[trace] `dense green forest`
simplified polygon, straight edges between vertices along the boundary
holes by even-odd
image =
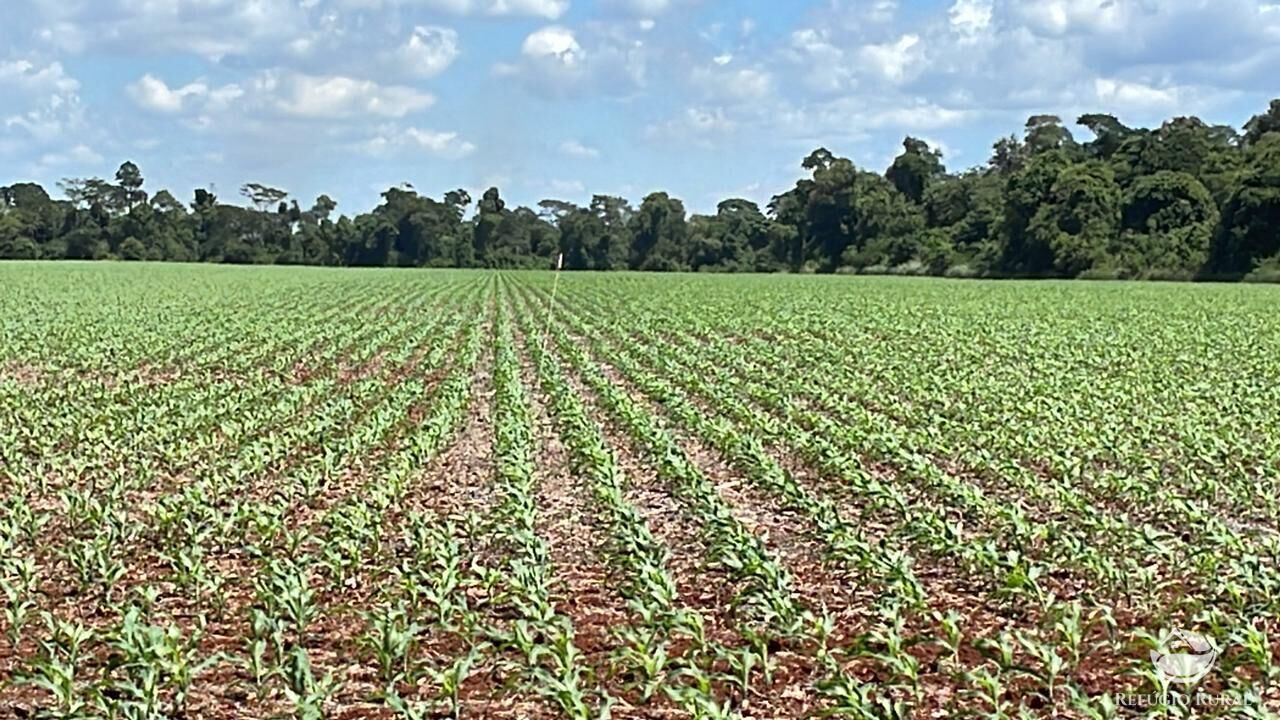
[[[149,194],[139,167],[126,161],[112,179],[70,178],[58,184],[65,199],[54,199],[39,185],[24,182],[0,188],[0,257],[14,259],[101,259],[417,267],[547,267],[563,252],[567,269],[840,272],[999,276],[1280,279],[1280,99],[1239,131],[1188,117],[1173,118],[1155,129],[1128,128],[1111,115],[1089,113],[1076,121],[1093,136],[1080,142],[1056,115],[1030,117],[1020,138],[1013,134],[996,142],[986,166],[949,174],[939,152],[911,136],[885,173],[870,172],[825,149],[814,150],[801,164],[811,175],[777,196],[764,209],[745,199],[725,199],[713,215],[688,215],[680,200],[655,191],[634,208],[625,198],[596,195],[587,207],[546,199],[536,208],[508,208],[494,187],[476,201],[461,189],[435,200],[406,185],[387,190],[379,207],[355,217],[335,216],[336,202],[325,195],[304,207],[284,190],[251,183],[240,189],[248,205],[227,204],[208,190],[197,190],[188,205],[166,190]]]

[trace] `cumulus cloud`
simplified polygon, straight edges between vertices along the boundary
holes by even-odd
[[[559,145],[559,151],[566,156],[582,159],[594,160],[599,158],[601,154],[598,149],[584,144],[576,140],[566,140]]]
[[[414,128],[410,128],[405,132],[410,142],[434,154],[449,157],[463,157],[471,154],[477,148],[474,144],[461,138],[457,132],[436,132]]]
[[[69,3],[58,0],[17,0],[33,5],[32,12],[15,17],[15,31],[41,39],[46,46],[68,53],[112,52],[180,54],[199,57],[209,62],[243,68],[285,67],[313,74],[419,78],[434,77],[449,67],[460,53],[456,31],[438,25],[405,23],[406,16],[419,13],[425,1],[435,4],[436,9],[459,15],[524,15],[554,19],[568,7],[568,0],[193,0],[103,0]]]
[[[403,127],[389,125],[383,127],[372,137],[360,144],[360,148],[368,154],[375,156],[386,156],[392,153],[411,152],[419,152],[435,157],[446,159],[460,159],[468,156],[475,152],[477,148],[475,144],[461,137],[458,132],[446,131],[438,131],[415,127]]]
[[[434,103],[434,96],[410,87],[393,85],[383,86],[373,81],[341,76],[319,76],[271,71],[258,76],[252,88],[259,94],[269,98],[275,106],[286,114],[307,118],[342,118],[364,115],[397,118],[428,107]]]
[[[570,69],[580,66],[584,58],[582,49],[573,32],[567,28],[559,26],[548,26],[532,33],[526,37],[521,46],[523,56],[537,62],[545,62],[558,67]]]
[[[623,8],[635,14],[650,17],[662,14],[671,8],[673,4],[673,0],[613,0],[613,4]]]
[[[888,97],[879,99],[848,97],[791,108],[779,108],[771,116],[772,130],[784,136],[811,144],[820,144],[823,138],[846,142],[861,142],[875,136],[885,136],[893,143],[900,142],[902,133],[918,133],[959,127],[980,117],[980,112],[941,105],[921,98],[904,98]]]
[[[691,72],[691,81],[704,97],[730,102],[743,102],[756,101],[769,96],[773,88],[773,78],[770,73],[757,67],[743,68],[732,68],[718,62],[709,67],[698,67]]]
[[[243,87],[234,83],[213,89],[200,80],[175,88],[149,73],[127,87],[128,95],[141,107],[164,114],[208,114],[233,110],[239,114],[275,113],[306,119],[339,119],[371,116],[389,118],[399,118],[430,107],[434,102],[434,96],[411,87],[395,85],[382,85],[373,81],[343,76],[316,76],[273,68],[254,74]]]
[[[96,47],[157,50],[190,53],[213,59],[250,52],[263,43],[272,44],[287,39],[310,25],[308,5],[290,0],[254,0],[250,2],[235,0],[102,0],[92,3],[67,3],[54,0],[32,0],[34,15],[26,21],[37,23],[37,35],[62,50],[77,52]]]
[[[963,41],[970,42],[990,29],[993,21],[994,9],[991,0],[957,0],[948,9],[949,22],[953,31],[960,35]]]
[[[211,88],[202,81],[193,82],[178,88],[171,88],[162,80],[148,73],[137,81],[128,85],[126,89],[127,94],[142,108],[160,113],[175,114],[198,105],[203,108],[221,108],[243,95],[243,91],[239,86],[231,84],[216,88]]]
[[[554,196],[579,196],[584,195],[587,191],[585,184],[579,180],[564,180],[554,179],[547,182],[547,187]]]
[[[457,158],[478,155],[477,167],[520,146],[531,155],[520,164],[595,159],[601,152],[570,130],[524,117],[467,119],[473,105],[453,102],[460,87],[489,95],[522,90],[541,97],[552,116],[610,123],[620,137],[607,156],[632,167],[627,139],[650,139],[674,154],[686,147],[750,147],[762,153],[797,154],[818,143],[875,162],[906,133],[929,136],[975,160],[984,156],[992,138],[1018,128],[1031,113],[1114,112],[1131,124],[1153,124],[1177,112],[1238,124],[1274,93],[1274,68],[1280,61],[1280,6],[1273,0],[952,0],[918,7],[892,0],[801,0],[800,24],[764,32],[738,8],[695,0],[600,0],[594,3],[553,0],[16,0],[0,32],[9,49],[0,62],[0,149],[10,166],[92,158],[77,146],[109,156],[142,137],[164,138],[163,147],[205,142],[225,157],[229,174],[241,166],[297,156],[296,149],[318,142],[392,163],[403,157]],[[96,71],[95,59],[124,55],[151,68],[120,82]],[[107,123],[87,122],[81,83],[94,85],[93,113],[141,107]],[[501,26],[525,33],[495,46],[471,36]],[[434,79],[478,66],[493,72],[435,86]],[[606,172],[605,165],[580,163],[583,172]],[[78,83],[66,68],[88,68]],[[439,105],[441,120],[421,119]],[[525,169],[511,167],[512,177],[529,177]],[[451,27],[452,18],[481,19]],[[483,167],[473,180],[502,168]]]
[[[30,92],[49,92],[65,94],[76,92],[79,88],[79,82],[67,74],[59,61],[41,65],[27,59],[18,60],[0,61],[0,83]]]
[[[1280,48],[1269,50],[1280,35],[1280,15],[1256,0],[1168,0],[1157,4],[1114,0],[1045,0],[1028,4],[1009,0],[954,0],[911,21],[870,22],[867,14],[889,15],[887,6],[876,11],[872,4],[834,0],[813,18],[814,24],[791,32],[765,68],[775,72],[791,103],[774,113],[792,127],[810,126],[809,137],[820,137],[828,119],[843,116],[871,133],[890,125],[908,131],[983,122],[1018,123],[1030,113],[1126,112],[1145,119],[1173,112],[1205,112],[1245,91],[1270,92],[1267,69],[1280,59]]]
[[[663,122],[651,124],[645,128],[644,135],[649,141],[663,143],[693,143],[706,147],[725,140],[728,134],[736,130],[739,123],[722,107],[688,107],[677,115]]]
[[[438,75],[450,66],[460,53],[457,32],[451,29],[437,26],[418,26],[413,30],[408,39],[397,51],[397,60],[406,73],[418,77],[426,78]]]
[[[425,0],[420,3],[434,10],[460,15],[477,14],[491,16],[532,16],[555,20],[569,10],[570,0]]]
[[[924,61],[920,49],[920,37],[915,34],[904,34],[894,42],[868,45],[861,49],[861,56],[872,68],[889,81],[898,83],[922,71],[920,64]]]
[[[1111,32],[1125,27],[1130,12],[1125,4],[1111,0],[1045,0],[1041,2],[1016,4],[1015,14],[1026,21],[1029,26],[1038,31],[1049,34],[1059,35],[1076,32],[1088,33],[1097,32]]]
[[[616,27],[589,26],[584,38],[577,31],[561,25],[550,25],[530,33],[521,44],[519,59],[515,62],[499,62],[494,67],[495,75],[522,80],[527,88],[539,95],[562,98],[589,92],[618,95],[625,94],[644,84],[649,52],[643,41],[630,37]]]
[[[72,130],[83,126],[83,110],[79,94],[80,82],[68,74],[60,62],[42,62],[27,58],[0,61],[0,94],[6,99],[0,111],[0,146],[7,150],[35,143],[41,146],[65,140],[65,136]]]
[[[1094,82],[1095,93],[1099,101],[1112,106],[1149,108],[1162,106],[1173,107],[1177,105],[1179,98],[1178,88],[1158,88],[1147,84],[1107,78],[1096,78]]]
[[[39,160],[39,164],[46,167],[74,165],[78,167],[99,165],[104,161],[104,157],[90,147],[84,144],[77,144],[65,152],[44,153]]]
[[[640,18],[651,21],[669,13],[681,6],[692,6],[699,0],[603,0],[602,5],[606,8],[628,16]]]
[[[788,47],[783,53],[793,66],[793,71],[800,74],[803,85],[808,89],[819,93],[832,94],[850,89],[855,84],[855,72],[847,59],[845,51],[831,42],[827,31],[811,28],[805,28],[791,33]]]

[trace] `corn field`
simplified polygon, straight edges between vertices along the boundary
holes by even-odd
[[[845,277],[592,275],[544,273],[37,264],[3,264],[0,276],[0,717],[141,718],[949,718],[1276,717],[1280,696],[1280,297],[1268,287],[994,282]],[[1174,656],[1180,628],[1207,639],[1190,657],[1213,661],[1200,678],[1171,678],[1156,659]]]

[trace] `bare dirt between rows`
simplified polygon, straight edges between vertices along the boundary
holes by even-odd
[[[19,361],[12,361],[0,367],[0,382],[11,381],[23,386],[32,386],[37,385],[44,381],[49,375],[48,371],[43,367]]]
[[[212,572],[226,582],[227,610],[211,617],[199,646],[202,657],[224,652],[228,656],[197,677],[190,694],[187,717],[233,720],[279,716],[288,709],[279,699],[257,699],[248,672],[237,663],[245,651],[244,640],[248,635],[248,609],[256,603],[252,582],[259,574],[258,561],[244,554],[206,547],[206,560]],[[365,575],[345,587],[331,587],[322,579],[312,578],[319,614],[308,636],[307,649],[318,677],[331,670],[345,685],[330,704],[332,718],[390,717],[377,695],[381,689],[374,666],[357,641],[364,623],[355,610],[375,592],[375,578]],[[174,625],[187,634],[193,632],[198,610],[188,594],[170,581],[171,570],[152,548],[156,539],[146,533],[121,551],[127,573],[120,581],[115,603],[107,604],[96,591],[83,596],[72,593],[73,581],[66,563],[51,555],[40,564],[55,571],[41,585],[42,607],[65,619],[75,619],[96,630],[105,630],[118,621],[117,611],[124,598],[135,598],[134,590],[151,586],[161,590],[153,611],[154,622]],[[357,461],[325,487],[314,506],[290,514],[289,525],[297,530],[323,519],[323,507],[334,507],[374,480],[372,465]],[[47,705],[47,698],[29,686],[9,686],[0,693],[0,717],[24,717]],[[272,483],[260,484],[223,501],[268,505],[288,502]],[[30,657],[36,649],[30,639],[20,648],[10,648],[7,641],[0,641],[0,681],[18,671],[18,657]],[[128,506],[148,513],[163,495],[182,491],[174,482],[149,489]],[[426,355],[425,347],[395,372],[401,379],[416,371]],[[488,455],[465,444],[452,451],[457,458],[485,460]],[[442,372],[435,370],[424,384],[424,402],[431,397]],[[487,451],[487,416],[473,423]],[[46,536],[69,537],[58,522],[45,527]],[[98,666],[106,660],[100,647],[86,665]],[[460,493],[455,490],[447,494],[454,497],[473,497],[472,493]],[[487,397],[471,407],[487,409]],[[477,386],[487,377],[486,371],[477,374]],[[310,527],[322,539],[324,528]],[[139,520],[149,529],[148,515]],[[315,450],[301,447],[303,454]]]
[[[560,438],[539,386],[535,365],[527,353],[520,353],[521,376],[534,424],[534,445],[538,450],[535,472],[538,534],[547,542],[553,570],[552,598],[557,611],[572,620],[576,644],[596,678],[611,695],[620,696],[622,691],[612,671],[611,657],[619,648],[612,631],[633,619],[601,559],[606,543],[591,511],[590,490],[571,470],[568,452]],[[633,716],[626,706],[615,707],[615,715],[623,717]],[[524,348],[523,334],[516,332],[515,347]]]
[[[682,599],[705,613],[720,642],[733,647],[743,642],[730,609],[737,591],[729,577],[706,566],[707,551],[695,522],[672,495],[654,469],[645,449],[637,445],[599,406],[599,398],[575,378],[575,387],[596,409],[593,416],[606,431],[611,445],[617,450],[629,476],[639,468],[648,481],[629,495],[659,538],[672,549],[692,549],[683,559],[673,558],[672,567]],[[697,464],[746,528],[762,539],[771,553],[778,557],[793,575],[793,590],[803,604],[814,603],[811,607],[823,607],[822,598],[831,599],[843,594],[842,583],[829,575],[813,552],[813,545],[796,535],[785,516],[776,515],[770,500],[746,486],[744,480],[719,460],[718,455],[681,433],[676,438],[686,457]],[[757,688],[741,711],[749,718],[802,717],[815,711],[820,706],[814,690],[818,667],[810,658],[787,647],[778,647],[773,654],[777,666],[771,687]],[[635,388],[612,365],[598,365],[608,381],[628,394],[637,405],[660,418],[665,413]],[[716,590],[709,592],[705,581],[696,580],[700,576],[714,577]]]
[[[1027,629],[1044,623],[1032,597],[1026,597],[1024,602],[998,602],[993,599],[994,578],[975,576],[960,566],[956,558],[938,557],[927,551],[917,555],[916,576],[925,591],[931,608],[957,611],[963,619],[963,629],[969,640],[990,639],[1017,628]],[[915,708],[922,715],[943,716],[956,700],[954,679],[940,673],[938,647],[918,646],[911,651],[921,663],[926,702]],[[1137,683],[1135,678],[1116,678],[1107,673],[1108,668],[1123,667],[1125,660],[1104,648],[1098,648],[1085,660],[1074,676],[1088,692],[1133,690]],[[840,487],[840,482],[784,446],[774,445],[768,451],[815,493],[842,498],[852,503],[845,509],[856,509],[857,500]],[[1055,576],[1041,578],[1042,586],[1062,597],[1075,597],[1088,590],[1075,576]],[[924,638],[941,638],[941,629],[933,617],[913,613],[907,624],[907,631],[914,636]],[[902,483],[893,467],[864,461],[864,465],[888,483]],[[869,682],[884,681],[883,674],[864,663],[856,663],[850,668],[859,678]],[[743,401],[783,422],[788,422],[782,415],[744,395]],[[1128,612],[1116,612],[1116,618],[1121,629],[1141,623]],[[962,659],[969,667],[982,662],[970,646],[963,651]],[[882,536],[895,526],[883,523],[871,516]],[[1094,626],[1091,632],[1092,639],[1101,641],[1102,627]],[[917,492],[909,488],[908,496],[922,502]],[[973,701],[958,700],[963,708]],[[954,473],[956,468],[950,467],[942,470]],[[840,423],[839,417],[827,415],[831,419]],[[826,408],[815,408],[816,413]],[[705,404],[699,405],[710,412]]]

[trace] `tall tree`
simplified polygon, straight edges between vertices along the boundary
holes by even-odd
[[[903,142],[903,152],[895,158],[885,175],[895,188],[913,202],[918,204],[922,202],[926,191],[930,184],[946,173],[940,152],[931,148],[925,141],[908,136]]]
[[[1029,154],[1034,155],[1054,150],[1060,150],[1072,152],[1078,147],[1069,129],[1063,126],[1059,116],[1047,114],[1030,116],[1025,125],[1025,146]]]
[[[1222,210],[1222,227],[1214,251],[1214,268],[1216,272],[1235,273],[1248,272],[1266,261],[1280,257],[1280,181],[1280,133],[1267,133],[1248,149],[1242,177]]]
[[[1110,167],[1099,161],[1090,161],[1065,167],[1053,182],[1048,195],[1033,215],[1027,229],[1028,243],[1044,252],[1054,273],[1072,277],[1103,263],[1118,233],[1120,220],[1121,193]],[[1050,268],[1043,265],[1027,268],[1032,272],[1042,272]]]
[[[115,175],[120,192],[120,197],[125,212],[132,211],[134,207],[147,201],[147,193],[143,191],[144,179],[138,166],[132,162],[127,161],[120,166]]]
[[[1210,191],[1195,177],[1184,172],[1161,171],[1137,179],[1124,195],[1123,232],[1115,252],[1117,264],[1130,275],[1153,274],[1188,277],[1200,271],[1209,258],[1210,247],[1219,222],[1219,212]]]
[[[489,265],[491,249],[500,241],[499,233],[505,216],[505,202],[501,199],[499,189],[491,186],[483,195],[477,206],[477,213],[473,240],[476,260],[483,265]]]
[[[1244,126],[1243,141],[1245,145],[1250,146],[1258,144],[1267,133],[1280,133],[1280,98],[1272,99],[1267,110],[1251,118]]]
[[[670,197],[666,192],[656,192],[647,196],[630,221],[632,240],[630,267],[637,270],[672,271],[685,269],[688,265],[683,253],[687,234],[687,228],[684,207],[680,200]]]
[[[241,187],[240,194],[250,201],[260,213],[264,213],[276,207],[288,197],[288,192],[283,190],[257,183],[247,183]]]
[[[1033,155],[1023,168],[1009,175],[1005,186],[999,269],[1004,272],[1034,275],[1050,273],[1054,266],[1054,250],[1046,241],[1048,234],[1043,232],[1030,232],[1031,225],[1040,209],[1056,202],[1054,187],[1059,177],[1072,163],[1063,150],[1051,150]]]
[[[1089,129],[1094,134],[1094,139],[1084,145],[1084,150],[1089,157],[1105,160],[1110,159],[1127,139],[1134,134],[1134,130],[1130,129],[1112,115],[1096,113],[1082,115],[1078,118],[1076,123]]]

